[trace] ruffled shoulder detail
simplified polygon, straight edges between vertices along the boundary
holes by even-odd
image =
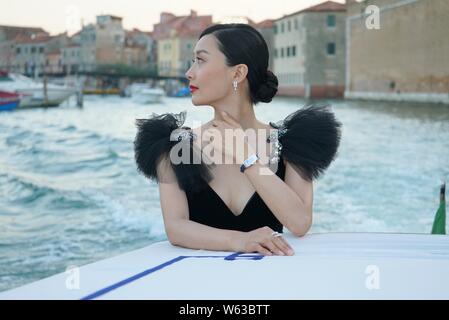
[[[209,168],[214,165],[209,165],[201,161],[201,150],[194,145],[193,141],[196,140],[196,136],[192,129],[184,125],[186,114],[186,110],[179,113],[167,113],[159,115],[154,113],[147,119],[136,119],[137,133],[134,142],[135,159],[138,171],[151,180],[158,182],[175,182],[171,179],[176,179],[180,188],[185,191],[199,191],[213,178]],[[172,169],[176,177],[171,176],[167,171],[161,170],[159,165],[162,159],[168,160],[164,163],[170,163]]]
[[[292,166],[301,176],[304,180],[311,181],[317,179],[328,168],[332,161],[336,158],[341,138],[341,130],[342,124],[336,119],[334,114],[327,105],[322,106],[308,105],[288,115],[285,119],[275,123],[270,121],[270,125],[276,129],[268,138],[268,142],[274,142],[274,154],[270,160],[275,162],[284,159],[289,162]]]

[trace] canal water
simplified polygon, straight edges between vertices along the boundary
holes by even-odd
[[[136,132],[135,119],[146,117],[152,113],[187,111],[186,125],[208,121],[213,115],[212,108],[192,106],[190,98],[165,98],[161,104],[140,105],[129,99],[111,96],[86,96],[84,108],[76,108],[73,100],[57,108],[20,110],[15,112],[0,113],[0,291],[19,286],[66,270],[68,266],[81,265],[123,253],[165,239],[157,186],[137,173],[133,153],[133,140]],[[331,104],[338,119],[343,123],[342,140],[338,157],[325,174],[314,185],[314,222],[311,232],[376,232],[429,233],[439,201],[439,190],[441,179],[449,176],[449,106],[425,104],[369,102],[336,100],[318,102]],[[256,115],[262,122],[277,121],[306,104],[303,99],[278,97],[270,104],[256,105]]]

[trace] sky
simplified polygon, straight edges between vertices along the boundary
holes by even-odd
[[[41,27],[53,35],[59,33],[68,31],[70,35],[81,29],[81,21],[87,24],[95,21],[95,15],[110,14],[123,17],[123,26],[127,29],[137,28],[146,31],[153,31],[153,24],[159,23],[160,12],[170,12],[178,16],[189,14],[191,9],[197,11],[198,15],[212,15],[214,21],[246,16],[257,22],[267,19],[276,19],[288,14],[325,1],[326,0],[280,0],[276,1],[258,0],[134,0],[40,0],[36,1],[24,0],[0,0],[0,25],[5,25],[35,27]],[[335,0],[334,1],[344,3],[344,0]]]

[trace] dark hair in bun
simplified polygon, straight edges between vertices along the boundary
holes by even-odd
[[[258,100],[266,103],[271,102],[272,99],[276,94],[278,90],[278,78],[269,70],[267,70],[266,75],[266,80],[260,86],[256,94]]]
[[[249,83],[250,93],[250,97],[253,104],[260,102],[270,103],[278,91],[278,79],[272,72],[268,70],[269,52],[267,44],[262,35],[256,29],[249,25],[237,23],[229,24],[216,24],[208,27],[200,35],[199,39],[208,34],[212,34],[217,38],[220,51],[226,56],[226,62],[228,66],[234,66],[238,64],[245,64],[248,68],[247,78]]]

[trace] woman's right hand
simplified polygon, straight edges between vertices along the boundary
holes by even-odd
[[[287,242],[282,235],[283,234],[278,234],[278,237],[273,235],[274,231],[270,227],[266,226],[265,227],[259,228],[249,232],[244,233],[241,240],[240,247],[243,252],[256,252],[260,253],[264,255],[294,255],[293,249]]]

